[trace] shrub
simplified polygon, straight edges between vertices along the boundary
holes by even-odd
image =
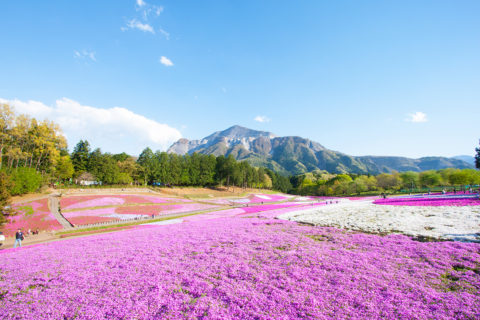
[[[40,173],[38,173],[34,168],[30,168],[20,167],[22,168],[12,169],[9,173],[10,178],[14,185],[11,189],[11,195],[18,195],[37,191],[41,187],[43,183],[43,179]]]

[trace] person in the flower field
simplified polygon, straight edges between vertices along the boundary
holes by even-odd
[[[24,240],[24,236],[22,230],[20,229],[18,229],[15,235],[15,239],[14,248],[18,247],[17,246],[18,243],[19,247],[21,247],[21,241]]]

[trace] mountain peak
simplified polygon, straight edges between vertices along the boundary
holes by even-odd
[[[276,136],[269,132],[255,130],[244,127],[237,125],[232,126],[227,129],[222,131],[218,131],[209,136],[204,139],[209,140],[218,138],[237,139],[245,139],[262,137],[267,137],[272,138]]]
[[[428,157],[417,159],[412,159],[401,157],[364,156],[358,157],[352,156],[328,149],[318,143],[305,138],[295,136],[277,137],[269,132],[250,129],[238,125],[234,125],[222,131],[218,131],[200,140],[191,140],[181,139],[172,145],[167,152],[181,154],[191,154],[195,152],[204,154],[223,155],[232,155],[238,160],[246,160],[256,166],[264,166],[284,174],[296,174],[313,171],[318,169],[338,173],[344,172],[377,174],[382,172],[399,171],[421,171],[433,169],[440,169],[449,167],[462,168],[473,168],[471,158],[469,163],[452,158],[434,157]]]

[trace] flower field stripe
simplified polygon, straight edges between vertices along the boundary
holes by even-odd
[[[2,226],[0,230],[7,236],[13,236],[18,228],[22,228],[24,232],[29,229],[34,230],[39,229],[39,231],[50,231],[62,229],[60,224],[52,214],[48,206],[48,198],[36,200],[11,205],[13,206],[11,207],[18,212],[18,214],[10,217],[8,222]]]
[[[436,196],[432,197],[430,196],[408,197],[399,197],[376,200],[372,203],[382,205],[389,205],[412,206],[480,206],[480,200],[477,195],[469,195],[467,196]]]
[[[60,203],[63,210],[81,209],[91,207],[99,207],[128,204],[144,204],[153,203],[155,204],[176,202],[181,203],[187,203],[192,202],[188,199],[164,197],[147,195],[121,194],[123,195],[85,195],[65,196],[61,198]]]

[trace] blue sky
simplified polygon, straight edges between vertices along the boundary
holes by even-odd
[[[137,154],[145,147],[164,150],[179,137],[198,139],[235,124],[272,132],[280,136],[295,135],[312,139],[329,148],[354,155],[394,155],[416,157],[431,155],[451,156],[463,154],[472,155],[480,137],[478,122],[480,114],[480,1],[213,1],[135,1],[0,1],[0,71],[0,101],[11,103],[17,110],[39,118],[49,118],[61,124],[71,147],[83,137],[104,151]]]

